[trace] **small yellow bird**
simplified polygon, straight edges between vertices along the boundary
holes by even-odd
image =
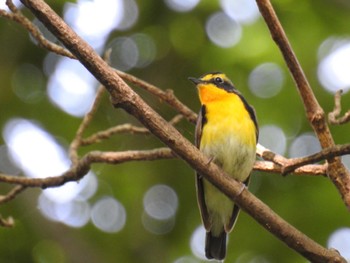
[[[254,110],[234,86],[232,82],[228,79],[226,75],[220,72],[214,72],[203,75],[199,78],[189,78],[197,87],[201,104],[201,109],[197,120],[195,142],[198,148],[233,178],[248,185],[249,177],[255,161],[256,155],[256,146],[258,138],[258,127]],[[201,175],[197,174],[196,183],[197,197],[202,219],[205,228],[207,232],[206,236],[205,249],[206,257],[209,259],[223,260],[226,255],[226,239],[227,233],[231,231],[237,218],[239,211],[239,207],[234,204],[231,200],[205,179]]]

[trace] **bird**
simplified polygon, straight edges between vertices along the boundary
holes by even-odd
[[[223,169],[230,176],[248,186],[250,176],[256,157],[256,148],[259,132],[258,125],[254,108],[248,104],[246,100],[242,95],[235,87],[230,79],[223,72],[210,72],[198,78],[189,77],[188,79],[195,84],[197,89],[201,106],[198,116],[195,132],[195,144],[208,158]],[[198,204],[203,224],[206,230],[205,254],[208,259],[224,260],[226,256],[227,235],[233,228],[239,213],[239,207],[206,179],[198,173],[196,175],[196,188]]]

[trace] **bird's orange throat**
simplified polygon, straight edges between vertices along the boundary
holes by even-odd
[[[199,85],[198,88],[200,100],[202,104],[206,104],[214,101],[221,100],[226,100],[224,99],[233,95],[229,93],[222,89],[220,89],[215,86],[211,84],[207,84],[205,85]]]

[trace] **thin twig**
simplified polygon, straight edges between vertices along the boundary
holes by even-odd
[[[268,149],[259,143],[257,145],[257,149],[256,151],[257,155],[265,160],[273,162],[281,166],[288,164],[288,159],[283,156],[276,153],[275,153],[269,149]]]
[[[44,188],[61,186],[67,182],[78,181],[87,174],[90,168],[93,163],[99,163],[118,164],[131,161],[146,161],[175,158],[174,153],[168,148],[157,148],[159,149],[146,150],[115,152],[107,152],[93,151],[88,153],[78,160],[75,166],[72,167],[61,175],[43,178],[30,178],[22,176],[18,176],[3,174],[0,173],[0,181],[9,184],[17,184],[26,187],[35,187]]]
[[[8,227],[6,228],[14,227],[14,219],[11,217],[6,218],[6,219],[1,216],[1,213],[0,215],[0,226],[3,227]]]
[[[350,144],[347,144],[343,145],[337,145],[333,147],[323,149],[319,152],[309,156],[297,158],[288,159],[288,164],[283,167],[282,172],[284,175],[291,172],[297,168],[305,165],[314,163],[331,158],[333,158],[337,156],[345,155],[350,153]]]
[[[81,146],[85,146],[100,142],[103,140],[108,139],[112,136],[116,134],[130,133],[131,134],[150,134],[149,130],[143,127],[137,126],[127,123],[115,126],[103,131],[100,131],[86,138],[81,139],[80,144]],[[183,116],[179,114],[180,115],[177,115],[169,121],[169,124],[173,125],[173,126],[183,119]]]
[[[4,17],[16,22],[22,26],[32,35],[35,40],[37,40],[39,46],[44,48],[57,54],[71,58],[75,59],[74,55],[66,49],[65,48],[50,41],[45,38],[38,28],[38,27],[33,24],[28,18],[24,16],[20,10],[14,5],[12,1],[8,0],[6,2],[6,3],[9,8],[12,12],[13,13],[10,13],[0,9],[0,16]]]
[[[327,168],[328,164],[326,163],[324,164],[319,164],[305,165],[294,170],[291,172],[295,175],[310,176],[326,176],[327,174]],[[254,165],[254,170],[257,171],[272,173],[277,174],[282,174],[284,170],[283,170],[282,166],[279,165],[273,162],[267,161],[256,161]]]
[[[3,204],[12,200],[18,195],[26,189],[26,186],[22,185],[17,185],[9,192],[5,195],[0,196],[0,204]]]
[[[107,139],[116,134],[128,133],[133,134],[150,134],[148,129],[144,128],[145,127],[140,127],[130,124],[127,123],[125,124],[115,126],[103,131],[100,131],[92,135],[87,138],[81,139],[81,146],[85,146],[90,145],[94,143],[98,143],[105,139]]]
[[[343,92],[343,90],[339,90],[335,93],[334,100],[334,107],[333,111],[328,114],[328,119],[329,123],[335,125],[339,125],[344,124],[350,121],[350,110],[349,110],[344,114],[345,115],[340,117],[341,111],[341,96]]]
[[[84,117],[77,131],[75,136],[70,145],[69,150],[69,155],[73,165],[77,163],[78,159],[78,152],[77,154],[78,149],[83,143],[82,135],[85,130],[91,122],[97,110],[99,105],[102,98],[103,92],[104,94],[105,89],[101,84],[97,91],[94,102],[91,109],[90,110]]]
[[[197,115],[177,98],[174,93],[173,90],[168,90],[164,91],[153,85],[147,82],[127,73],[117,70],[115,70],[120,77],[129,82],[143,89],[156,96],[162,100],[166,102],[180,113],[190,122],[195,124],[196,123]]]
[[[115,70],[121,78],[147,91],[167,103],[176,110],[180,113],[189,121],[193,123],[196,123],[197,114],[195,113],[178,99],[175,95],[172,90],[168,90],[164,91],[154,85],[153,85],[130,74],[117,70]],[[37,27],[29,20],[12,4],[13,8],[15,8],[16,12],[11,14],[4,10],[0,10],[0,16],[2,16],[19,23],[31,33],[33,37],[37,40],[40,46],[46,49],[59,55],[65,56],[74,59],[76,59],[74,55],[72,54],[66,49],[50,41],[45,38]]]

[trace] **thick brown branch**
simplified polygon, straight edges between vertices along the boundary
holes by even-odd
[[[340,90],[336,92],[334,98],[335,103],[333,111],[328,114],[328,122],[334,125],[339,125],[344,124],[350,121],[350,110],[349,110],[344,114],[345,115],[340,117],[341,111],[341,96],[343,92],[343,90]]]
[[[319,140],[322,148],[326,148],[333,147],[335,144],[326,121],[325,115],[316,98],[293,51],[286,35],[274,10],[269,0],[256,0],[261,13],[270,31],[272,37],[279,48],[284,58],[297,87],[303,102],[307,117]],[[327,174],[340,193],[344,202],[350,211],[350,173],[342,163],[340,158],[331,158],[327,160],[329,162]]]

